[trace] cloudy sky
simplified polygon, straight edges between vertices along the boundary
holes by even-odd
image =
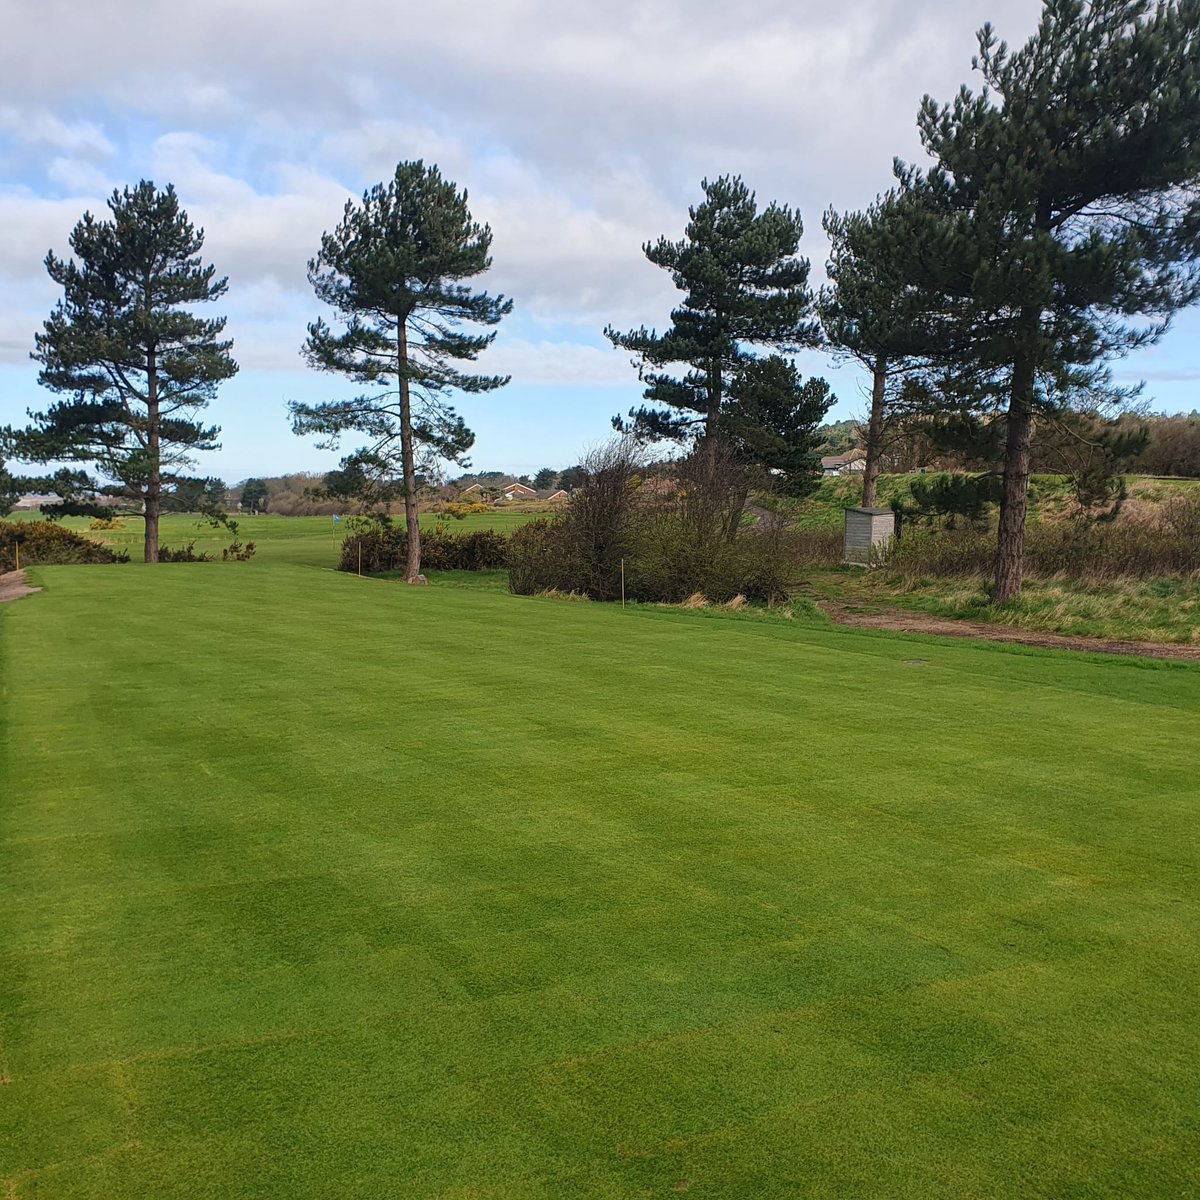
[[[331,466],[336,456],[290,434],[284,402],[347,395],[348,384],[305,369],[297,351],[316,309],[304,265],[350,196],[389,176],[398,160],[421,157],[468,190],[473,214],[494,229],[494,266],[487,286],[515,297],[516,309],[481,365],[514,376],[507,389],[460,405],[477,438],[475,466],[520,471],[575,461],[581,448],[607,436],[609,418],[637,401],[640,389],[627,357],[601,337],[604,325],[664,324],[674,296],[668,279],[641,256],[642,243],[663,233],[678,237],[703,177],[740,172],[762,199],[798,206],[807,225],[803,246],[818,282],[827,250],[819,219],[826,207],[861,208],[889,184],[892,156],[921,161],[914,116],[923,93],[946,99],[969,77],[975,29],[987,18],[1012,42],[1032,31],[1039,0],[744,0],[735,6],[708,0],[465,0],[417,4],[404,0],[208,0],[198,7],[154,0],[9,0],[0,55],[0,425],[46,403],[27,353],[57,295],[41,264],[48,248],[65,253],[67,235],[84,210],[100,211],[112,188],[144,178],[174,183],[190,215],[207,230],[206,255],[231,280],[225,310],[242,372],[221,391],[211,415],[223,428],[223,447],[199,465],[228,479]],[[1170,411],[1200,407],[1200,318],[1188,313],[1160,345],[1121,365],[1121,375],[1145,380],[1153,406]],[[840,417],[862,411],[862,381],[854,371],[813,353],[801,365],[832,379]]]

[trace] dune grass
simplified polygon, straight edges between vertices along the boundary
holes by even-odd
[[[816,623],[515,598],[496,588],[410,587],[305,568],[296,544],[241,565],[37,569],[44,593],[0,608],[0,1196],[74,1198],[440,1197],[444,1200],[586,1197],[1180,1197],[1200,1190],[1195,1064],[1200,1056],[1200,850],[1196,841],[1198,668],[838,630]]]

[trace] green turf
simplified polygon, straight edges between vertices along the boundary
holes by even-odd
[[[515,598],[494,587],[411,587],[297,566],[283,548],[247,565],[47,568],[34,572],[45,593],[0,607],[0,948],[0,1197],[80,1198],[439,1197],[444,1200],[585,1197],[1183,1197],[1200,1190],[1196,1064],[1200,1059],[1200,894],[1196,829],[1200,668],[841,631],[819,624]]]
[[[335,568],[338,560],[340,543],[348,531],[348,521],[334,522],[331,517],[287,517],[267,514],[260,516],[235,516],[238,539],[256,544],[254,563],[288,563]],[[160,520],[160,542],[176,549],[194,541],[196,551],[209,553],[219,557],[222,549],[230,544],[231,532],[192,514],[168,514]],[[461,520],[445,519],[446,528],[455,533],[479,529],[496,529],[509,532],[541,514],[534,512],[516,512],[497,509],[485,513],[471,514]],[[90,532],[91,536],[113,547],[126,550],[133,561],[140,562],[143,554],[144,525],[140,517],[122,517],[123,529]],[[64,518],[61,524],[81,532],[89,532],[90,521],[86,518]],[[433,514],[423,514],[422,528],[431,528],[439,518]],[[41,519],[39,514],[21,513],[16,519]]]

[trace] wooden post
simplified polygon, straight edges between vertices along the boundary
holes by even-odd
[[[15,570],[20,571],[19,554],[19,542],[13,541],[14,550]]]
[[[625,565],[623,557],[621,560],[621,568],[620,572],[621,576],[621,603],[623,609],[625,606]]]
[[[361,534],[357,541],[357,573],[360,578],[362,574],[361,567],[361,559],[362,555],[361,544]]]

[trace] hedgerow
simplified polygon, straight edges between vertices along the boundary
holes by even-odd
[[[454,533],[436,528],[421,535],[422,567],[434,570],[482,570],[501,569],[506,565],[509,537],[505,534],[491,529]],[[371,574],[403,569],[406,565],[408,542],[406,531],[402,525],[364,530],[343,540],[338,570]]]

